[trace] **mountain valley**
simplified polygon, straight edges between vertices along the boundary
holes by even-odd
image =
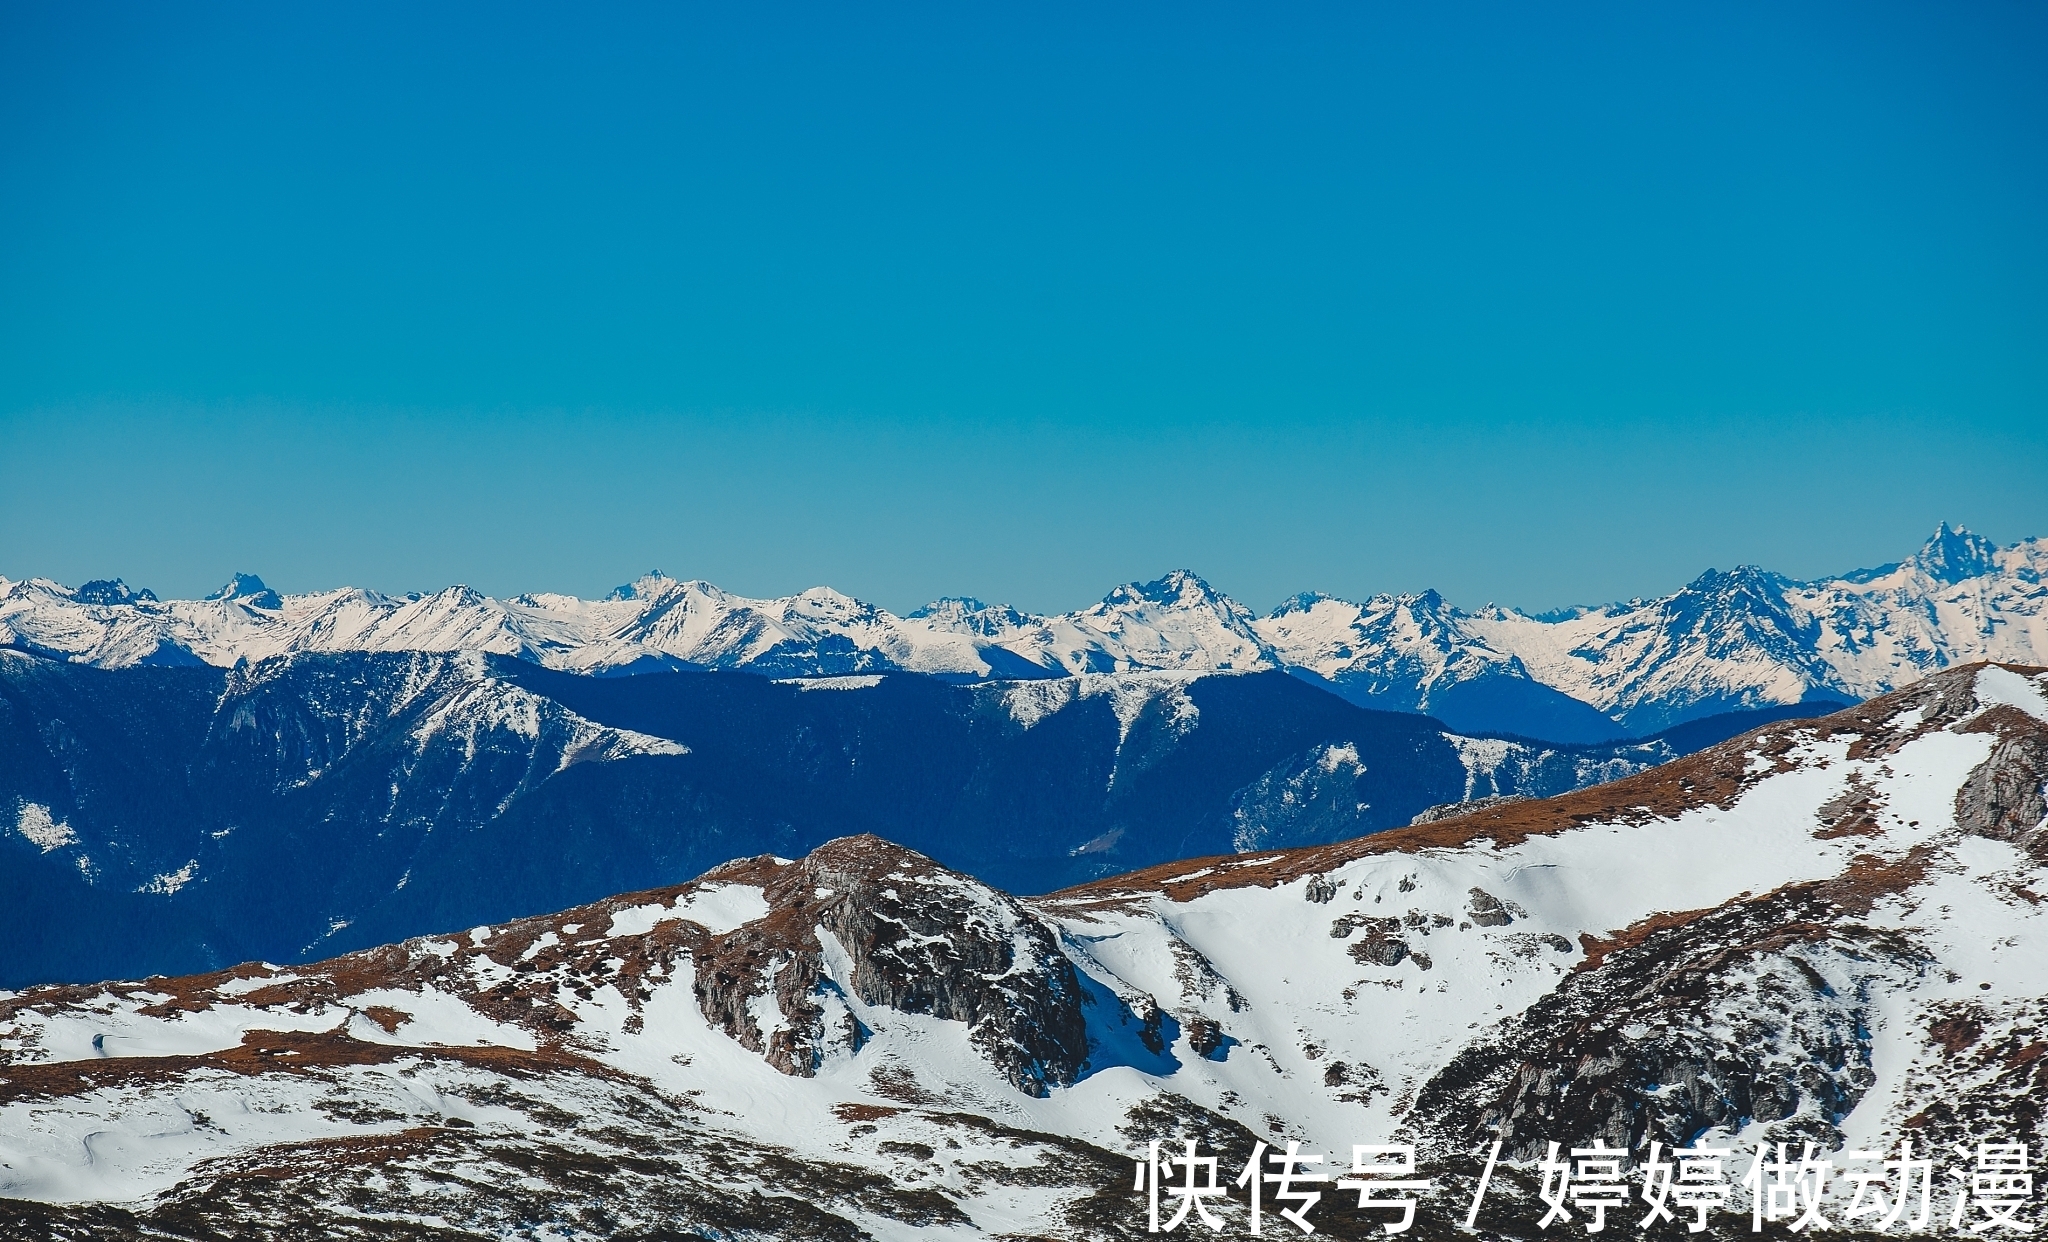
[[[97,668],[0,650],[0,936],[0,986],[223,967],[248,958],[293,962],[454,926],[504,920],[688,878],[731,857],[771,852],[797,856],[836,836],[882,834],[991,884],[1029,894],[1186,856],[1327,842],[1406,824],[1432,808],[1478,798],[1551,794],[1629,774],[1715,739],[1690,736],[1578,747],[1453,735],[1427,716],[1363,710],[1288,674],[1112,674],[962,685],[903,673],[782,681],[736,672],[663,672],[599,679],[478,652],[295,654],[239,666]]]

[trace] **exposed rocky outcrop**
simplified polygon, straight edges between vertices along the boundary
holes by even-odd
[[[1694,915],[1663,916],[1610,942],[1588,944],[1588,955],[1555,992],[1456,1057],[1423,1091],[1413,1112],[1421,1119],[1461,1118],[1437,1137],[1448,1146],[1468,1145],[1482,1134],[1497,1134],[1516,1158],[1536,1158],[1548,1140],[1567,1135],[1638,1150],[1653,1140],[1681,1147],[1712,1126],[1738,1130],[1748,1119],[1780,1123],[1782,1137],[1838,1144],[1834,1124],[1849,1113],[1872,1083],[1868,989],[1889,971],[1918,970],[1925,954],[1904,936],[1858,925],[1874,895],[1910,883],[1918,868],[1872,866],[1836,881],[1802,885]]]
[[[1955,812],[1958,828],[1975,835],[2030,844],[2038,854],[2044,843],[2044,820],[2048,820],[2048,749],[2048,726],[2010,706],[1997,706],[1970,723],[1973,728],[1995,732],[1999,739],[1988,758],[1972,772],[1956,794]]]
[[[1014,1085],[1032,1095],[1075,1081],[1088,1056],[1080,979],[1045,927],[1010,897],[873,835],[831,841],[801,861],[768,869],[763,886],[770,916],[711,939],[697,955],[697,994],[706,1017],[785,1073],[807,1077],[837,1048],[856,1052],[864,1038],[862,1025],[845,1000],[968,1023],[971,1038]],[[754,998],[771,994],[783,1023],[763,1031]]]
[[[1401,934],[1402,922],[1394,918],[1363,917],[1354,915],[1338,922],[1332,929],[1332,936],[1346,938],[1352,930],[1362,930],[1364,934],[1347,948],[1351,958],[1362,965],[1396,966],[1411,953],[1410,946]]]
[[[1475,926],[1486,927],[1509,926],[1513,921],[1513,916],[1499,899],[1474,886],[1470,891],[1468,910],[1470,920]]]
[[[1941,1051],[1916,1065],[1905,1096],[1916,1106],[1900,1119],[1934,1145],[1971,1144],[1975,1135],[1990,1133],[2041,1134],[2048,1119],[2048,998],[2011,1002],[1950,1002],[1933,1007],[1927,1021],[1927,1039]]]

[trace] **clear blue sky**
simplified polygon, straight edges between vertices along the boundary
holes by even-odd
[[[2040,4],[556,6],[5,4],[0,19],[0,575],[121,576],[167,594],[199,594],[239,568],[281,586],[600,591],[651,566],[762,594],[824,582],[899,610],[948,592],[1054,610],[1183,564],[1258,607],[1305,587],[1349,594],[1437,586],[1455,601],[1543,607],[1673,589],[1705,566],[1751,561],[1803,577],[1901,557],[1943,518],[2007,541],[2048,532],[2048,18]]]

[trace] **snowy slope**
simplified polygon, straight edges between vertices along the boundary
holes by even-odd
[[[872,836],[834,841],[801,860],[743,859],[685,885],[296,967],[26,992],[0,1002],[0,1192],[26,1220],[132,1226],[267,1219],[348,1237],[425,1219],[455,1238],[669,1230],[727,1237],[1125,1237],[1146,1231],[1131,1164],[1151,1139],[1200,1139],[1233,1174],[1257,1137],[1345,1159],[1351,1143],[1415,1141],[1442,1194],[1426,1201],[1416,1236],[1454,1237],[1485,1145],[1499,1137],[1504,1155],[1482,1224],[1513,1237],[1537,1236],[1528,1178],[1547,1141],[1607,1141],[1641,1155],[1650,1141],[1812,1142],[1836,1157],[1910,1136],[1940,1156],[1966,1137],[2042,1143],[2048,1060],[2040,1055],[2048,959],[2048,671],[1977,665],[1819,721],[1787,722],[1608,786],[1329,846],[1177,863],[1023,903]],[[1332,1195],[1315,1212],[1319,1233],[1379,1237],[1377,1221]],[[1748,1233],[1741,1193],[1712,1237]],[[1844,1179],[1824,1207],[1839,1227],[1850,1188]]]

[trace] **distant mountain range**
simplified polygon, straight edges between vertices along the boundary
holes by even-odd
[[[0,646],[97,666],[232,664],[296,652],[487,652],[572,672],[614,675],[659,670],[734,670],[782,678],[913,672],[966,681],[1065,678],[1094,673],[1294,671],[1365,707],[1431,713],[1462,733],[1508,733],[1566,743],[1639,736],[1719,713],[1795,704],[1863,700],[1964,661],[2048,661],[2048,539],[2000,547],[1945,523],[1919,551],[1900,563],[1805,583],[1752,567],[1706,572],[1673,595],[1534,616],[1496,606],[1465,613],[1434,593],[1375,596],[1362,602],[1304,593],[1262,618],[1185,570],[1117,588],[1093,607],[1048,617],[965,598],[946,598],[901,617],[820,586],[784,599],[756,600],[653,573],[596,601],[548,593],[493,600],[465,587],[400,598],[352,588],[283,597],[245,573],[204,601],[166,601],[112,579],[69,588],[47,580],[0,581]]]

